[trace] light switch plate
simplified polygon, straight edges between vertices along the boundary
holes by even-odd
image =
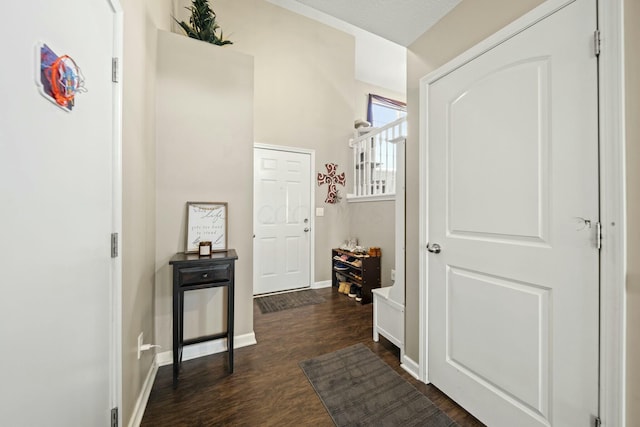
[[[316,216],[319,217],[323,217],[324,215],[324,209],[323,207],[320,207],[316,208]]]

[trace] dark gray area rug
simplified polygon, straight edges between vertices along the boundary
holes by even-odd
[[[309,305],[322,303],[326,301],[325,298],[320,295],[314,290],[305,290],[301,291],[298,291],[266,296],[257,298],[255,300],[263,314]]]
[[[425,396],[404,379],[363,344],[358,344],[353,346],[298,363],[301,367],[337,426],[424,426],[443,427],[458,426]]]

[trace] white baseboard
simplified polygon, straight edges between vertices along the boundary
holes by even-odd
[[[415,378],[415,379],[420,380],[419,375],[419,364],[414,361],[410,358],[408,356],[404,355],[402,358],[401,367],[402,368]]]
[[[158,370],[157,355],[156,357],[151,365],[138,398],[136,402],[132,416],[129,423],[129,427],[139,427],[141,423],[155,379]]]
[[[185,361],[222,352],[227,351],[227,338],[222,338],[222,339],[201,343],[183,347],[183,353],[182,360]],[[234,338],[234,349],[257,344],[254,331],[247,334],[236,336]],[[158,366],[162,366],[171,365],[173,362],[173,351],[167,351],[156,354],[156,362]]]
[[[330,280],[327,280],[323,281],[315,282],[311,287],[311,289],[318,289],[330,287],[332,286],[332,281]]]

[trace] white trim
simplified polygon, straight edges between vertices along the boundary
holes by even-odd
[[[406,137],[403,141],[397,144],[396,187],[395,210],[395,252],[394,267],[395,271],[394,282],[394,286],[398,286],[401,290],[401,297],[398,302],[404,307],[406,300],[406,288],[405,275],[406,269],[405,265],[406,231],[405,223],[406,209]],[[403,347],[406,338],[403,335]],[[396,299],[398,294],[393,294]]]
[[[367,195],[369,196],[358,196],[351,194],[347,194],[346,199],[348,203],[371,202],[386,201],[396,201],[396,194]]]
[[[420,82],[419,116],[418,114],[419,126],[419,230],[418,236],[419,244],[418,252],[419,260],[419,350],[418,379],[427,384],[429,383],[428,374],[428,268],[426,247],[428,243],[428,224],[427,220],[428,208],[428,176],[427,172],[428,162],[427,131],[427,121],[422,117],[427,117],[428,113],[427,93],[428,89],[427,77],[423,77]]]
[[[119,83],[113,83],[113,106],[112,115],[113,119],[112,130],[113,135],[112,196],[112,232],[119,234],[119,256],[113,259],[111,265],[111,310],[110,351],[110,406],[118,408],[118,425],[122,425],[123,420],[122,373],[122,224],[122,132],[123,99],[123,82],[121,71]],[[108,0],[113,12],[113,56],[119,59],[120,71],[123,65],[123,49],[124,31],[123,10],[120,0]]]
[[[316,173],[315,160],[315,150],[297,147],[283,146],[267,144],[256,142],[254,144],[254,152],[256,148],[279,151],[289,152],[303,154],[308,154],[310,157],[310,208],[309,218],[310,238],[310,248],[309,257],[310,261],[309,266],[309,283],[311,287],[315,279],[315,264],[313,261],[315,258],[315,180]],[[256,269],[254,269],[254,284],[255,280]],[[252,213],[255,220],[255,212]]]
[[[312,287],[308,286],[304,287],[292,289],[289,289],[285,290],[272,292],[253,295],[254,300],[259,298],[276,295],[285,294],[296,292],[304,291],[312,289]]]
[[[407,356],[405,354],[402,358],[401,368],[403,369],[411,375],[416,379],[420,381],[422,381],[419,374],[419,367],[418,363],[417,363]]]
[[[202,357],[227,351],[227,338],[221,338],[221,339],[185,346],[183,349],[183,356],[182,360],[186,361]],[[257,344],[254,331],[250,333],[237,336],[234,336],[234,350],[240,348]],[[156,354],[156,362],[158,366],[173,365],[173,355],[172,351],[161,352]]]
[[[254,144],[254,148],[258,148],[263,149],[279,151],[290,152],[304,154],[309,154],[313,156],[315,155],[315,150],[313,149],[299,148],[301,147],[284,146],[268,144],[256,142]],[[315,167],[312,168],[315,169]]]
[[[166,352],[157,353],[155,356],[155,364],[159,367],[165,366],[172,365],[173,361],[172,351],[164,351]]]
[[[599,18],[603,47],[600,57],[600,123],[601,129],[600,190],[601,194],[600,205],[604,236],[604,243],[601,255],[601,290],[600,417],[604,426],[625,426],[625,391],[626,303],[625,284],[626,276],[625,145],[624,30],[623,2],[599,2]],[[420,195],[419,231],[420,241],[419,308],[419,345],[420,355],[419,376],[422,381],[428,382],[428,368],[427,313],[428,305],[426,251],[428,232],[426,220],[428,210],[426,194],[428,187],[426,168],[426,140],[427,125],[422,118],[426,116],[428,86],[457,68],[471,61],[507,39],[523,31],[574,0],[549,0],[501,30],[420,80]]]
[[[146,377],[139,395],[134,408],[132,416],[129,423],[129,427],[139,427],[143,418],[148,402],[151,391],[158,371],[157,356],[156,354]]]
[[[616,427],[626,425],[626,294],[625,288],[627,256],[626,252],[625,117],[624,56],[624,17],[623,2],[613,1],[599,1],[599,23],[602,40],[600,59],[600,169],[601,219],[604,239],[601,254],[601,295],[600,404],[600,416],[604,426]]]
[[[363,133],[355,138],[350,139],[349,144],[349,148],[354,148],[359,142],[368,140],[372,134],[380,134],[387,130],[391,129],[402,124],[407,120],[406,115],[405,117],[401,117],[380,127],[376,127],[360,128]],[[394,143],[399,138],[406,139],[406,135],[402,134],[398,134],[393,140],[388,140],[388,142]]]
[[[311,287],[311,289],[316,289],[327,288],[332,286],[332,281],[330,280],[325,280],[323,281],[319,281],[314,283]]]

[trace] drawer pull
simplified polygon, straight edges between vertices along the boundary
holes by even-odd
[[[208,278],[209,274],[207,273],[203,273],[202,276],[202,278]]]

